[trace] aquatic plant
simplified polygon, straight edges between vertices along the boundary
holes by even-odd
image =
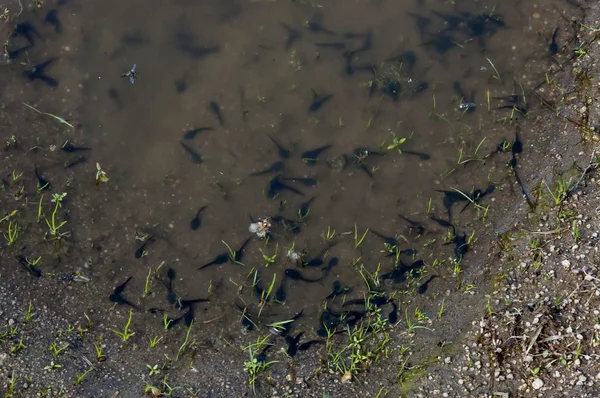
[[[95,178],[97,186],[98,185],[102,183],[106,183],[110,180],[109,179],[107,176],[106,172],[103,171],[99,163],[96,163],[96,169],[97,169]]]
[[[264,238],[268,237],[269,233],[270,233],[271,223],[269,218],[262,218],[257,221],[259,222],[254,222],[250,224],[248,230],[260,238]]]
[[[50,234],[53,238],[57,238],[62,235],[59,231],[68,221],[64,221],[58,224],[57,223],[56,216],[58,209],[62,206],[62,202],[67,195],[67,193],[65,192],[61,194],[52,194],[53,198],[51,202],[55,204],[53,212],[52,211],[51,222],[45,217],[45,221],[49,229]]]
[[[129,328],[131,323],[132,317],[133,309],[129,309],[129,316],[127,321],[122,332],[112,329],[110,330],[114,333],[124,342],[128,341],[131,337],[135,335],[135,332],[131,332]]]
[[[403,153],[400,147],[402,144],[406,142],[407,138],[403,137],[398,137],[396,133],[392,132],[391,131],[392,138],[392,142],[386,146],[387,151],[388,150],[392,150],[396,149],[399,153]]]
[[[102,362],[106,360],[106,355],[104,355],[103,350],[104,345],[103,345],[102,341],[98,341],[94,343],[94,346],[96,355],[96,359],[98,362]]]
[[[19,235],[19,228],[17,223],[12,221],[13,220],[9,220],[9,221],[6,234],[2,234],[7,242],[8,245],[10,246],[14,244]]]
[[[83,381],[91,372],[91,371],[95,369],[93,367],[88,369],[82,373],[78,375],[77,376],[75,382],[74,380],[74,385],[80,385]]]
[[[255,386],[258,376],[273,364],[280,361],[266,361],[266,359],[257,354],[266,346],[268,345],[267,341],[269,336],[262,338],[258,337],[255,343],[250,344],[242,349],[248,352],[249,360],[243,362],[244,371],[248,373],[248,382],[253,391],[255,391]]]

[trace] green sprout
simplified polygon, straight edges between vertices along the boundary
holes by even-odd
[[[41,114],[49,116],[53,118],[59,122],[59,123],[64,124],[72,128],[74,128],[74,126],[64,119],[60,117],[50,113],[40,111],[34,107],[26,103],[24,103],[22,104],[37,112]]]
[[[249,377],[248,382],[252,389],[255,390],[255,385],[258,377],[260,373],[264,372],[268,367],[279,361],[271,361],[267,362],[263,361],[259,361],[256,354],[265,346],[267,345],[266,341],[268,340],[269,336],[262,338],[258,337],[256,342],[249,345],[242,349],[247,351],[249,356],[249,360],[244,362],[244,370],[248,373]]]
[[[11,213],[7,213],[1,220],[0,218],[0,223],[5,222],[3,221],[8,221],[18,213],[18,210],[13,210]]]
[[[9,381],[10,381],[9,385],[4,397],[7,398],[13,398],[16,386],[16,385],[18,378],[13,370],[11,377]]]
[[[107,176],[106,172],[103,171],[99,163],[96,163],[96,168],[97,170],[95,179],[96,181],[97,186],[98,185],[102,183],[106,183],[110,180],[109,179]]]
[[[94,368],[90,368],[84,372],[83,373],[78,375],[74,383],[74,385],[80,385],[83,381],[93,369]]]
[[[63,365],[56,363],[55,364],[52,360],[50,364],[50,365],[45,366],[43,369],[44,370],[54,370],[59,369],[63,367]]]
[[[381,355],[388,357],[389,353],[388,345],[392,339],[387,332],[389,325],[386,319],[382,315],[382,310],[369,301],[377,296],[377,294],[367,296],[366,302],[367,312],[365,317],[356,325],[352,327],[347,326],[346,330],[348,337],[348,343],[340,348],[331,340],[337,330],[324,327],[327,334],[325,345],[327,352],[327,357],[325,362],[328,369],[339,372],[343,374],[342,379],[350,380],[356,374],[367,369],[373,363],[378,361]]]
[[[261,294],[260,304],[260,308],[258,314],[259,317],[268,301],[270,300],[275,284],[277,275],[273,273],[273,278],[267,290],[263,290]],[[256,273],[255,276],[256,278]]]
[[[151,349],[157,346],[160,341],[165,337],[162,336],[156,336],[152,338],[149,338],[149,348]]]
[[[96,354],[96,358],[98,362],[102,362],[106,360],[106,355],[103,354],[103,345],[101,341],[97,341],[94,345],[95,350]]]
[[[359,273],[365,284],[368,291],[372,291],[378,289],[381,285],[381,281],[379,277],[381,266],[379,263],[375,271],[371,273],[362,265],[360,266]]]
[[[233,263],[240,265],[244,265],[242,262],[238,261],[240,255],[234,250],[223,240],[222,239],[222,243],[227,247],[230,259]]]
[[[460,265],[460,262],[456,261],[457,260],[452,259],[453,267],[453,274],[455,277],[459,277],[462,273],[463,271]]]
[[[291,320],[286,320],[274,322],[267,325],[267,327],[272,328],[280,332],[284,332],[286,329],[286,325],[291,323],[294,322],[294,319],[289,319]]]
[[[573,220],[571,229],[571,233],[574,240],[577,242],[580,240],[581,235],[581,231],[578,224],[577,220]]]
[[[110,330],[122,339],[123,343],[124,342],[128,341],[131,337],[135,335],[135,332],[131,332],[129,329],[131,323],[133,310],[131,308],[129,311],[129,316],[124,328],[123,332],[118,331],[113,329]]]
[[[192,329],[193,323],[193,319],[187,330],[185,339],[183,343],[179,348],[176,356],[176,360],[178,360],[189,344],[189,336]]]
[[[28,305],[27,311],[25,315],[24,314],[23,322],[27,322],[37,313],[33,312],[32,311],[32,302],[30,301]],[[29,264],[32,265],[34,264]],[[39,261],[39,258],[38,259]]]
[[[142,296],[143,298],[147,297],[150,293],[150,291],[152,283],[152,269],[150,266],[145,282],[144,291]]]
[[[440,306],[440,308],[437,315],[438,315],[438,319],[441,319],[443,315],[445,307],[445,297],[443,297]]]
[[[333,240],[336,236],[336,231],[332,226],[328,225],[327,230],[322,236],[327,242],[329,242]]]
[[[387,144],[386,150],[391,150],[395,149],[400,153],[402,153],[400,146],[408,139],[403,137],[402,138],[398,137],[395,133],[392,133],[392,143],[388,145]]]
[[[69,345],[67,344],[61,347],[58,347],[55,342],[52,342],[49,347],[49,350],[53,352],[52,353],[55,358],[59,355],[65,350],[67,349]]]
[[[428,204],[426,212],[427,215],[429,215],[433,214],[432,203],[432,198],[429,198]]]
[[[171,324],[172,324],[173,320],[169,318],[167,314],[164,314],[163,317],[163,323],[165,330],[169,329]]]
[[[417,307],[416,307],[414,311],[415,318],[420,322],[423,322],[428,320],[429,318],[428,316]]]
[[[168,376],[170,375],[166,374],[163,378],[162,382],[161,383],[163,390],[162,394],[167,397],[171,397],[172,396],[174,391],[181,388],[182,387],[171,387],[167,382]]]
[[[491,66],[495,73],[493,77],[498,80],[501,80],[500,74],[499,73],[492,61],[488,58],[486,58],[486,59]]]
[[[304,207],[300,207],[297,211],[297,218],[299,222],[303,222],[309,217],[310,213],[310,207],[308,206]]]
[[[7,229],[7,233],[3,235],[9,246],[14,244],[19,235],[19,228],[17,223],[12,221],[13,220],[9,220],[9,223]]]
[[[149,376],[151,377],[155,375],[159,375],[161,372],[160,366],[156,364],[152,366],[148,364],[146,365],[149,370]]]
[[[567,197],[570,190],[572,179],[567,182],[566,183],[561,175],[557,179],[557,190],[555,194],[543,179],[542,181],[548,191],[553,198],[556,206],[559,206]]]
[[[27,346],[23,343],[23,339],[22,337],[19,341],[10,348],[9,353],[12,355],[16,354],[16,353],[22,349],[27,348]]]
[[[278,242],[276,245],[275,252],[272,256],[268,256],[262,249],[263,248],[259,248],[259,250],[261,253],[265,262],[264,266],[267,267],[270,265],[275,263],[277,255],[278,255]]]
[[[42,218],[42,213],[43,209],[42,205],[43,203],[43,199],[44,195],[42,194],[40,198],[40,200],[38,204],[37,218],[37,222],[39,222]]]
[[[482,158],[478,158],[478,154],[487,137],[483,137],[478,144],[472,156],[473,157],[466,157],[464,153],[464,149],[462,147],[459,151],[459,156],[457,160],[457,166],[464,165],[474,161],[478,161],[483,162],[487,156]],[[448,175],[457,169],[452,169],[447,175]]]
[[[365,231],[362,235],[363,236],[359,236],[358,228],[356,224],[354,226],[354,240],[355,246],[354,244],[355,249],[359,247],[363,242],[369,230],[368,227]]]
[[[45,217],[45,221],[49,229],[50,235],[57,238],[61,235],[59,231],[68,221],[64,221],[57,225],[56,215],[58,210],[62,205],[62,202],[67,195],[67,193],[58,194],[54,193],[51,202],[56,204],[55,205],[51,218],[51,222]]]
[[[21,178],[23,176],[23,172],[19,173],[17,173],[13,170],[11,175],[13,184],[17,183]]]
[[[408,309],[405,309],[405,314],[407,329],[407,333],[409,334],[413,334],[415,329],[425,329],[431,331],[431,329],[423,326],[414,325],[411,320],[408,314]],[[417,308],[414,313],[417,314]],[[423,315],[425,314],[419,313]]]
[[[493,310],[493,305],[492,307],[491,299],[489,295],[487,295],[487,301],[486,310],[489,317],[493,317],[496,313]]]

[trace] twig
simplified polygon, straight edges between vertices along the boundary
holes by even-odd
[[[531,349],[537,340],[542,330],[545,325],[546,321],[543,321],[542,323],[537,330],[535,334],[535,336],[531,341],[524,355],[524,357],[527,357]]]
[[[574,337],[574,335],[572,334],[569,334],[565,335],[553,335],[545,339],[540,341],[540,343],[545,343],[553,341],[560,340],[567,337]]]
[[[546,235],[550,235],[565,232],[569,229],[567,228],[563,229],[558,229],[550,231],[530,231],[526,229],[523,230],[531,234]]]
[[[567,296],[567,299],[570,299],[579,289],[585,281],[584,281],[580,283],[579,283],[577,287]],[[585,274],[585,271],[584,272]],[[587,276],[587,273],[586,274]]]
[[[20,10],[15,19],[18,19],[23,11],[23,6],[21,2],[21,0],[19,0],[18,3],[20,7]]]
[[[215,318],[204,321],[201,323],[206,324],[211,323],[223,317],[224,317],[224,315],[220,315],[222,316],[219,316]]]
[[[596,153],[595,149],[592,153],[590,161],[588,165],[583,171],[578,181],[569,189],[568,194],[569,194],[575,190],[579,185],[582,181],[587,173],[591,170],[597,167],[597,163],[593,161]]]

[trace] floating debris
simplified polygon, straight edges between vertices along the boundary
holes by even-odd
[[[459,109],[463,110],[467,110],[474,109],[478,106],[474,103],[470,102],[464,102],[459,105]]]
[[[132,68],[127,72],[121,75],[121,78],[126,77],[128,77],[131,84],[134,84],[137,78],[137,73],[136,69],[137,65],[135,63]]]
[[[251,223],[249,226],[249,232],[255,234],[260,238],[264,238],[268,236],[270,232],[271,222],[270,223],[270,218],[261,218],[255,223]]]
[[[91,281],[91,279],[77,272],[72,272],[74,273],[66,274],[61,274],[58,276],[59,280],[66,281],[81,282],[86,283]]]

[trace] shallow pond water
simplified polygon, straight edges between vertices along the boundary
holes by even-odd
[[[90,239],[102,254],[87,275],[107,288],[106,299],[113,288],[133,276],[124,293],[137,307],[179,313],[167,295],[167,268],[174,269],[173,293],[184,299],[211,298],[192,306],[224,328],[239,328],[241,309],[246,308],[256,324],[284,320],[303,310],[301,321],[318,327],[324,303],[340,312],[346,300],[365,298],[365,281],[386,294],[438,295],[457,286],[457,263],[468,273],[470,239],[484,228],[483,216],[493,217],[493,199],[524,200],[510,168],[518,119],[535,116],[540,106],[529,94],[555,61],[550,45],[568,40],[568,30],[553,36],[555,26],[536,22],[536,6],[518,1],[332,1],[322,4],[305,1],[172,1],[150,7],[146,1],[67,2],[56,9],[64,32],[52,33],[46,48],[29,54],[35,64],[53,56],[49,50],[69,47],[66,61],[45,71],[59,80],[80,78],[81,100],[76,131],[65,135],[74,145],[93,148],[82,153],[88,162],[66,170],[76,184],[100,165],[110,179],[107,185],[74,185],[80,196],[69,217],[89,220],[72,228],[72,238],[80,243]],[[249,231],[249,224],[270,217],[269,243]],[[163,263],[151,296],[140,301],[147,275]],[[230,261],[227,248],[237,249],[250,238],[239,262]],[[327,300],[336,281],[353,292]],[[47,78],[31,80],[40,91],[57,90]],[[306,265],[287,256],[290,250],[302,255]],[[97,243],[108,237],[119,243],[110,247]],[[223,253],[220,263],[198,269]],[[140,252],[139,234],[150,239]],[[382,274],[394,280],[368,281]],[[479,201],[469,207],[465,195]]]

